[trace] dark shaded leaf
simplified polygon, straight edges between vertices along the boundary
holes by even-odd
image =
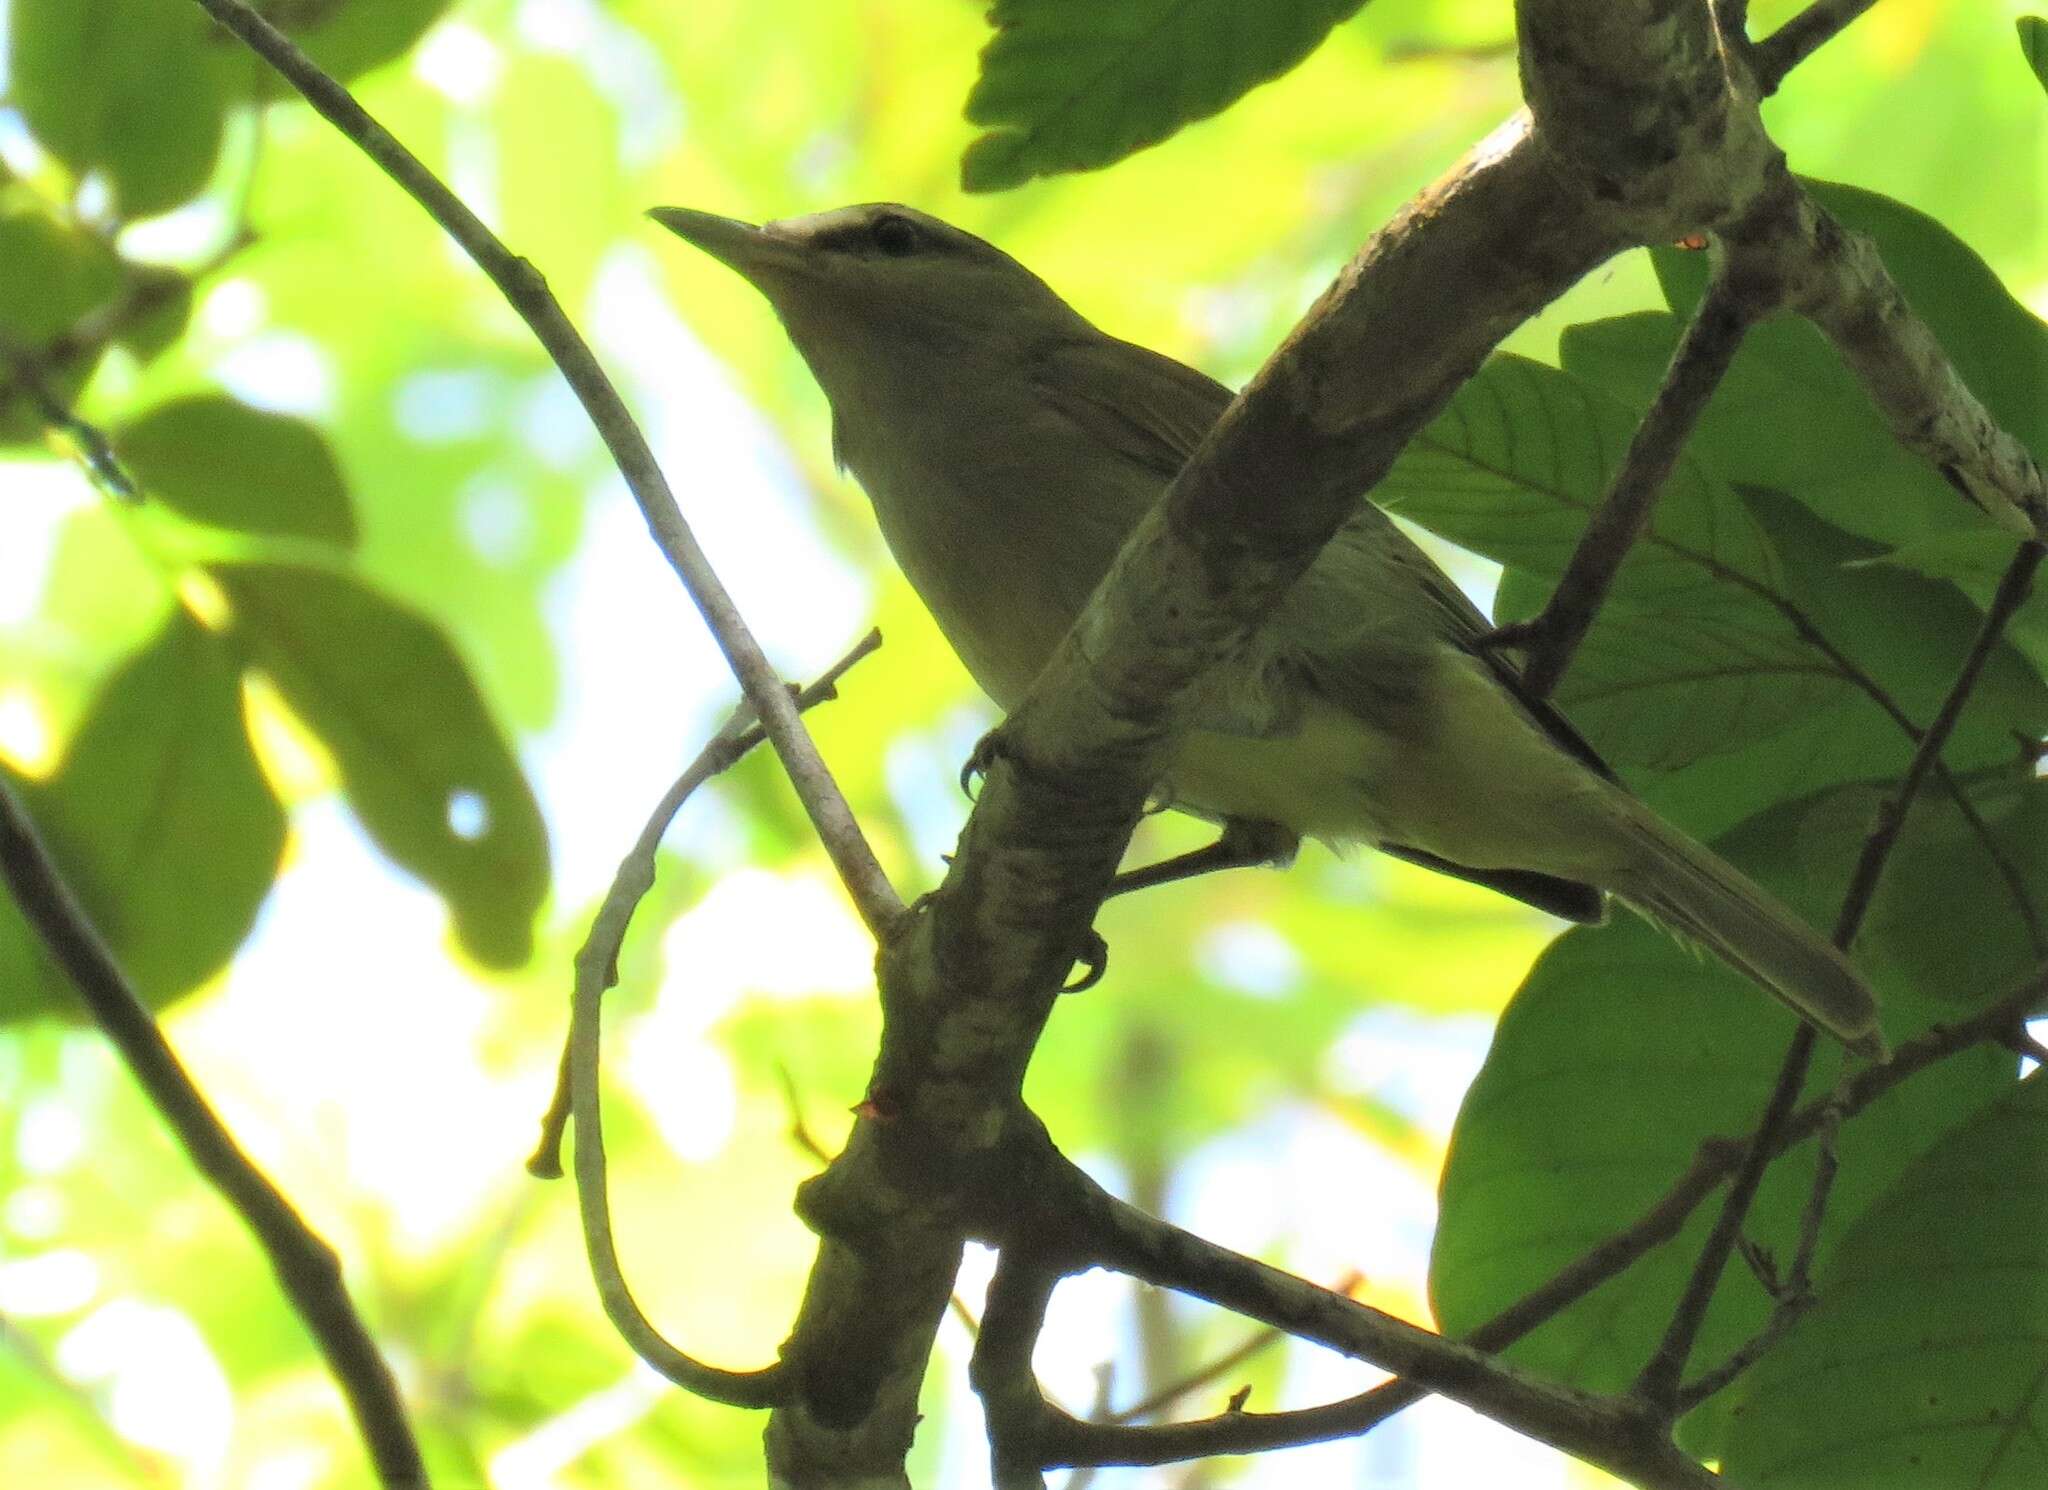
[[[1446,1331],[1469,1329],[1638,1216],[1687,1165],[1702,1138],[1747,1131],[1760,1110],[1792,1026],[1791,1017],[1722,966],[1706,963],[1631,915],[1604,927],[1573,931],[1547,951],[1511,1003],[1458,1119],[1444,1176],[1442,1218],[1432,1261],[1432,1293]],[[2002,995],[2038,957],[1959,817],[1946,802],[1929,801],[1911,822],[1855,955],[1885,1000],[1885,1028],[1894,1041]],[[1897,1087],[1844,1127],[1841,1169],[1823,1238],[1823,1255],[1914,1157],[2009,1087],[2016,1069],[2009,1052],[1988,1048],[1961,1055]],[[1510,1352],[1521,1363],[1596,1390],[1624,1387],[1654,1347],[1708,1224],[1712,1201],[1681,1236],[1540,1329]],[[1874,807],[1874,793],[1856,790],[1777,810],[1716,845],[1817,925],[1830,920]],[[1811,1172],[1810,1147],[1773,1166],[1749,1233],[1788,1257]],[[2037,901],[2048,888],[2048,862],[2035,821],[2048,787],[2006,788],[1993,815],[1999,841],[2022,867]],[[1736,1267],[1718,1291],[1696,1359],[1704,1367],[1738,1344],[1765,1319],[1769,1303],[1752,1278]],[[1709,1451],[1726,1419],[1720,1398],[1688,1420],[1691,1445]],[[1969,897],[1919,898],[1926,883],[1967,864]],[[1809,1095],[1825,1091],[1839,1059],[1831,1050],[1818,1063]]]
[[[1864,1490],[1923,1490],[1934,1485],[2016,1490],[2048,1482],[2048,1233],[2042,1224],[2041,1176],[2048,1173],[2048,1078],[2038,1072],[1913,1163],[1850,1231],[1819,1281],[1819,1305],[1745,1378],[1724,1453],[1731,1481],[1768,1490],[1827,1490],[1850,1483]]]
[[[2016,19],[2017,32],[2025,59],[2044,89],[2048,91],[2048,19],[2038,16],[2023,16]]]
[[[248,932],[278,868],[284,840],[285,818],[253,756],[243,722],[238,669],[223,642],[179,609],[154,639],[108,681],[50,780],[21,782],[18,789],[60,867],[140,995],[156,1008],[196,986],[225,965]],[[0,1017],[78,1012],[74,994],[44,957],[10,902],[0,902]]]
[[[231,602],[231,633],[334,756],[349,801],[371,836],[392,858],[427,881],[447,900],[463,947],[480,961],[497,968],[517,965],[531,954],[533,918],[548,885],[548,851],[538,807],[513,755],[458,654],[433,623],[342,574],[287,564],[220,565],[211,571]]]
[[[339,464],[322,430],[300,418],[250,407],[224,395],[194,395],[160,405],[112,434],[115,448],[146,495],[197,521],[253,533],[312,538],[347,546],[356,540],[355,518]]]
[[[9,29],[12,96],[34,136],[53,155],[80,174],[103,171],[112,190],[117,215],[134,218],[164,211],[199,193],[211,175],[222,139],[226,112],[235,81],[254,74],[252,60],[218,44],[209,18],[197,6],[150,0],[12,0]]]
[[[996,0],[987,17],[997,33],[981,53],[981,72],[965,106],[967,120],[990,128],[970,144],[962,160],[962,182],[969,191],[995,191],[1053,173],[1096,169],[1165,139],[1185,124],[1217,113],[1255,86],[1289,71],[1318,46],[1334,25],[1358,11],[1364,0],[1132,0],[1112,6],[1089,0]]]

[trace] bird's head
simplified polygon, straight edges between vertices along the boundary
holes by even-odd
[[[768,299],[836,405],[847,382],[896,375],[920,382],[948,363],[985,356],[1004,360],[1045,336],[1070,334],[1080,318],[1035,275],[996,246],[928,215],[894,203],[860,205],[757,225],[684,208],[655,208],[649,216],[743,276]]]

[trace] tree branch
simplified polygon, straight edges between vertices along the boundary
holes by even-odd
[[[813,825],[870,931],[879,937],[895,924],[904,909],[796,712],[793,702],[686,523],[662,472],[620,396],[531,263],[514,255],[441,181],[286,37],[241,0],[195,0],[200,6],[257,53],[429,214],[494,283],[553,359],[599,432],[640,508],[656,545],[682,581],[762,723]]]
[[[1078,1169],[1063,1162],[1048,1174],[1052,1189],[1039,1193],[1037,1210],[1062,1218],[1054,1248],[1064,1269],[1089,1265],[1107,1266],[1154,1284],[1187,1293],[1406,1377],[1526,1434],[1646,1487],[1704,1487],[1718,1479],[1672,1445],[1660,1424],[1627,1399],[1596,1396],[1525,1375],[1468,1345],[1455,1342],[1172,1226],[1110,1196]]]
[[[1624,458],[1602,503],[1591,515],[1567,565],[1539,616],[1499,630],[1494,642],[1528,646],[1521,685],[1538,698],[1550,696],[1601,607],[1626,556],[1648,526],[1657,499],[1707,403],[1724,376],[1750,327],[1771,305],[1736,268],[1734,259],[1721,249],[1711,281],[1677,348],[1653,403],[1636,428]]]
[[[10,782],[0,773],[0,870],[23,915],[204,1178],[221,1194],[255,1236],[293,1309],[307,1326],[346,1400],[381,1484],[389,1490],[423,1490],[429,1482],[396,1382],[347,1292],[339,1259],[239,1147],[189,1076],[53,862]]]
[[[1764,97],[1775,93],[1789,72],[1871,7],[1876,0],[1818,0],[1753,48],[1752,65]]]
[[[1870,239],[1846,229],[1788,177],[1777,194],[1742,225],[1744,244],[1757,260],[1783,278],[1790,303],[1828,337],[1900,443],[1933,465],[1955,491],[1994,522],[2024,538],[2048,535],[2048,481],[2026,447],[1999,425],[1961,377],[1929,327],[1909,306]]]

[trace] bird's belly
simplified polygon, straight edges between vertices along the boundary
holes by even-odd
[[[1426,706],[1397,733],[1318,698],[1307,703],[1293,732],[1258,739],[1205,731],[1188,736],[1171,769],[1168,787],[1174,803],[1209,816],[1259,818],[1332,843],[1363,842],[1404,846],[1471,868],[1531,870],[1601,883],[1613,869],[1618,851],[1606,784],[1546,740],[1489,680],[1465,677],[1461,663],[1439,667],[1436,687],[1423,690]]]

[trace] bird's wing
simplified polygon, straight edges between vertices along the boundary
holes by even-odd
[[[1157,477],[1161,490],[1182,467],[1233,397],[1225,386],[1174,359],[1134,344],[1102,338],[1053,342],[1041,348],[1033,361],[1033,374],[1039,398],[1095,441]]]
[[[1226,387],[1193,368],[1137,344],[1090,338],[1055,342],[1041,349],[1034,363],[1034,378],[1042,400],[1100,444],[1156,477],[1161,488],[1177,474],[1233,397]],[[1479,655],[1536,726],[1563,750],[1612,780],[1612,770],[1554,706],[1523,689],[1519,673],[1498,650],[1479,645],[1492,627],[1475,603],[1374,505],[1362,498],[1359,513],[1335,536],[1304,580],[1344,580],[1363,549],[1376,558],[1356,580],[1399,592],[1386,597],[1405,607],[1414,598],[1423,602],[1424,615],[1410,618],[1431,634]],[[1228,733],[1260,735],[1293,728],[1296,710],[1287,704],[1296,662],[1283,626],[1254,638],[1240,667],[1212,683],[1213,696],[1203,723]],[[1310,674],[1338,658],[1307,659]]]

